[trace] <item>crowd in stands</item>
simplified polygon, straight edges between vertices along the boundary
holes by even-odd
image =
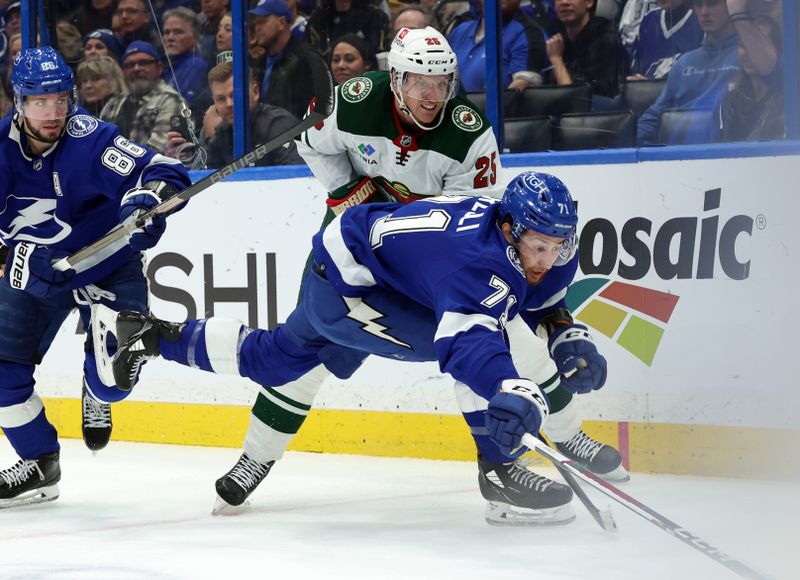
[[[506,121],[506,152],[724,141],[781,139],[785,134],[781,55],[783,27],[780,0],[501,0],[500,73]],[[119,126],[122,133],[161,152],[177,156],[194,167],[218,167],[231,161],[233,136],[232,20],[229,0],[53,0],[51,14],[60,15],[49,31],[60,51],[75,70],[81,104],[89,113]],[[337,85],[370,70],[387,69],[387,49],[399,29],[433,26],[445,34],[458,58],[460,87],[478,108],[485,107],[485,25],[483,0],[248,0],[250,141],[254,145],[269,139],[300,119],[313,96],[308,67],[300,53],[309,45],[326,56]],[[0,115],[14,110],[8,81],[14,57],[21,47],[21,2],[0,0]],[[263,165],[302,163],[295,149],[289,148],[258,161]]]

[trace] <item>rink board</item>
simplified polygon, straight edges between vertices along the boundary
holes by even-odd
[[[633,470],[691,473],[725,473],[762,458],[763,443],[781,447],[771,473],[797,469],[798,393],[790,363],[796,358],[798,311],[794,299],[798,278],[794,253],[799,244],[792,228],[800,207],[796,192],[798,155],[772,157],[631,163],[543,168],[563,178],[580,204],[582,265],[570,301],[577,318],[590,326],[600,349],[610,362],[607,387],[581,401],[590,431],[623,448]],[[171,218],[169,230],[149,261],[154,313],[172,320],[212,315],[232,316],[265,328],[282,322],[295,304],[300,273],[322,215],[324,192],[312,177],[222,183],[192,201],[190,207]],[[346,384],[334,380],[324,386],[312,415],[291,447],[295,449],[381,455],[465,459],[475,454],[454,400],[451,382],[431,363],[404,363],[372,359]],[[115,438],[126,440],[240,446],[256,387],[242,378],[210,375],[160,362],[149,363],[129,402],[115,406]],[[38,374],[38,391],[48,399],[48,410],[64,436],[79,436],[80,357],[83,337],[75,334],[77,319],[74,314],[62,329]],[[507,178],[523,168],[505,171]]]

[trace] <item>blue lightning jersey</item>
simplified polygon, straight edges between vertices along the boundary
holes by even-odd
[[[121,200],[126,191],[154,180],[166,181],[180,191],[191,183],[186,170],[177,160],[168,158],[125,139],[115,126],[98,120],[81,109],[67,119],[65,131],[61,139],[41,155],[31,156],[27,147],[27,138],[10,116],[0,121],[0,240],[12,250],[16,244],[26,241],[55,248],[68,255],[97,240],[119,223],[118,214]],[[69,283],[75,288],[103,279],[133,257],[134,252],[124,239],[82,264],[81,270]]]
[[[314,260],[341,297],[365,298],[377,290],[395,292],[430,310],[434,319],[433,344],[436,359],[442,371],[465,383],[480,396],[490,400],[502,380],[520,377],[512,362],[503,331],[506,321],[517,315],[523,305],[539,307],[560,302],[575,271],[576,257],[565,267],[553,268],[538,286],[528,286],[516,250],[506,241],[497,222],[498,200],[484,197],[442,196],[408,204],[370,204],[350,208],[313,238]]]

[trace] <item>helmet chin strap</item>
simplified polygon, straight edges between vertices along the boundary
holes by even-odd
[[[24,121],[24,116],[18,113],[18,114],[14,116],[13,121],[17,129],[22,133],[24,133],[29,140],[34,140],[41,143],[47,143],[52,146],[62,138],[65,132],[66,128],[66,122],[57,139],[51,143],[41,140],[40,137],[32,133],[28,130],[27,125]],[[21,117],[23,120],[19,121]]]

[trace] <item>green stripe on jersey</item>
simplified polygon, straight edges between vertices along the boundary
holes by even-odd
[[[306,417],[306,414],[300,414],[294,413],[278,405],[271,401],[260,392],[252,409],[253,415],[265,424],[273,429],[282,433],[291,434],[297,433]],[[274,391],[270,394],[275,394]]]
[[[348,100],[342,96],[342,86],[338,87],[339,94],[337,116],[336,120],[338,129],[347,133],[368,137],[383,137],[391,141],[399,136],[393,117],[392,108],[395,99],[390,87],[390,77],[388,71],[373,71],[363,74],[372,83],[369,93],[358,101]],[[491,128],[488,119],[464,97],[456,96],[448,102],[442,124],[434,130],[427,132],[418,138],[417,142],[420,149],[434,151],[461,163],[466,158],[470,148],[476,140]]]

